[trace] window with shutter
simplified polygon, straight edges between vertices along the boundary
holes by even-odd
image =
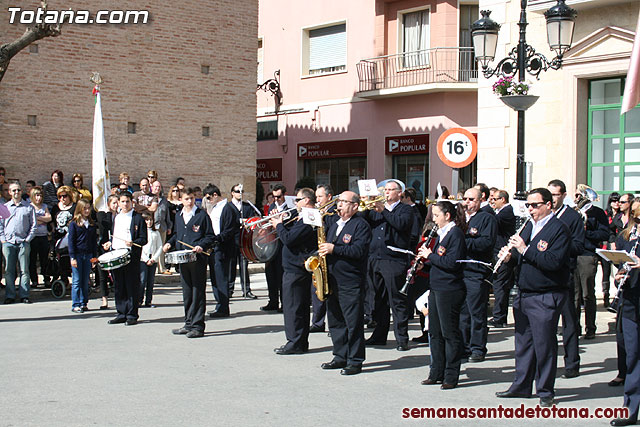
[[[336,72],[346,70],[347,54],[346,29],[346,24],[342,24],[309,30],[306,33],[308,40],[308,62],[305,74],[313,75]]]

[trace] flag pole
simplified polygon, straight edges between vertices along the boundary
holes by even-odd
[[[640,101],[640,11],[639,13],[638,20],[634,42],[630,59],[629,69],[628,69],[621,109],[621,115],[633,109]]]
[[[108,212],[107,202],[110,191],[110,179],[106,154],[104,132],[102,116],[101,103],[100,86],[103,81],[99,73],[94,71],[90,79],[94,83],[93,94],[95,98],[94,120],[93,127],[92,177],[93,203],[95,211]]]

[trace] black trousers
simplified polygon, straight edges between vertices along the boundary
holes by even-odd
[[[368,277],[375,290],[373,317],[377,324],[370,338],[373,341],[386,343],[390,325],[390,307],[394,322],[394,333],[398,345],[408,345],[408,322],[410,310],[407,297],[399,292],[403,285],[406,277],[407,267],[407,262],[403,261],[381,260],[369,258]]]
[[[480,354],[484,355],[488,352],[486,347],[488,334],[487,319],[487,308],[490,284],[484,280],[486,276],[481,273],[469,272],[465,271],[464,277],[464,281],[466,289],[466,300],[461,309],[460,318],[460,326],[464,346],[466,354]]]
[[[38,257],[40,264],[40,270],[44,277],[45,283],[51,279],[44,274],[45,273],[48,260],[49,242],[47,236],[36,236],[30,243],[30,251],[29,270],[31,281],[31,283],[38,284],[37,263]]]
[[[205,321],[204,319],[206,307],[206,284],[207,262],[205,255],[199,254],[195,262],[180,264],[180,270],[185,316],[185,329],[194,330],[205,331]]]
[[[285,346],[287,349],[308,350],[309,322],[310,311],[309,307],[310,295],[310,288],[312,280],[311,274],[307,272],[284,272],[283,276],[282,293],[282,305],[284,318],[285,334],[287,341]]]
[[[579,331],[577,314],[575,310],[574,299],[574,290],[572,286],[571,289],[567,289],[567,294],[566,301],[562,308],[561,314],[563,329],[563,333],[564,363],[565,369],[579,370],[580,366],[579,345],[578,339],[579,335]],[[569,284],[573,284],[573,271],[570,276]]]
[[[596,329],[596,308],[595,285],[595,279],[598,263],[598,256],[585,255],[577,257],[577,266],[574,277],[575,285],[575,303],[578,322],[578,332],[581,332],[580,320],[581,306],[580,302],[582,299],[584,303],[585,321],[585,327],[586,333],[595,333]]]
[[[464,304],[466,292],[465,290],[449,291],[430,291],[428,302],[429,315],[428,313],[431,359],[431,364],[429,376],[430,379],[447,383],[457,385],[460,371],[461,361],[464,351],[462,336],[459,325],[460,311]]]
[[[316,293],[316,288],[311,284],[310,290],[311,294],[312,314],[311,325],[319,327],[324,329],[325,323],[325,316],[327,312],[327,300],[323,301],[319,300]]]
[[[624,343],[624,348],[626,352],[626,366],[627,370],[624,388],[624,400],[623,405],[629,409],[629,418],[634,420],[638,419],[640,400],[640,330],[637,319],[637,313],[633,318],[630,316],[622,316],[621,321],[621,326]]]
[[[339,361],[346,361],[348,365],[361,366],[365,358],[364,319],[365,282],[337,282],[333,276],[329,275],[330,288],[332,292],[327,301],[327,320],[332,341],[334,358]]]
[[[282,251],[282,248],[280,247],[273,258],[265,264],[265,274],[267,282],[269,300],[268,305],[275,308],[279,307],[280,303],[282,299],[283,285]]]
[[[250,280],[248,270],[248,260],[244,258],[244,257],[238,247],[236,246],[235,250],[235,254],[230,261],[229,280],[229,288],[232,292],[235,286],[236,276],[236,267],[239,266],[240,278],[243,297],[246,293],[251,291],[250,284]]]
[[[125,318],[128,320],[138,320],[138,296],[140,285],[140,258],[133,259],[126,265],[117,269],[111,270],[114,281],[115,301],[117,312],[117,318]]]
[[[217,302],[215,311],[227,315],[230,313],[229,304],[229,275],[231,254],[223,251],[216,248],[213,253],[209,256],[209,270],[212,287],[212,292]]]
[[[515,378],[508,391],[521,394],[531,394],[534,377],[536,381],[536,389],[538,397],[553,397],[555,393],[554,388],[557,366],[557,342],[556,333],[560,314],[563,306],[566,302],[567,294],[564,290],[538,294],[525,293],[519,292],[514,301],[515,331],[515,357],[516,371]]]
[[[501,264],[493,279],[493,291],[494,297],[493,316],[493,320],[498,323],[507,323],[510,292],[514,285],[514,274],[515,260],[512,259],[508,262]]]

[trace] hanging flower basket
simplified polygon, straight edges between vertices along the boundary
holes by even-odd
[[[525,111],[533,105],[538,100],[539,96],[529,95],[506,95],[499,98],[506,105],[512,109],[516,111]]]

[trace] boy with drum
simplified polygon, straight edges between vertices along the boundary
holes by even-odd
[[[118,203],[120,211],[113,220],[111,241],[104,243],[103,247],[105,250],[130,249],[130,261],[121,267],[111,270],[114,281],[117,316],[107,322],[111,324],[125,323],[129,326],[137,324],[138,314],[138,296],[140,285],[140,267],[141,249],[147,242],[147,228],[142,216],[133,210],[132,195],[127,190],[119,194]]]
[[[183,327],[171,331],[176,335],[185,335],[189,338],[196,338],[204,336],[205,323],[204,318],[206,306],[206,299],[205,294],[206,284],[207,254],[203,252],[213,246],[215,238],[210,217],[206,212],[195,205],[195,193],[192,188],[188,188],[182,192],[181,200],[183,204],[182,210],[177,214],[174,223],[174,229],[170,239],[162,248],[165,253],[174,248],[178,250],[190,249],[197,254],[195,261],[180,264],[180,272],[185,314],[185,323]]]

